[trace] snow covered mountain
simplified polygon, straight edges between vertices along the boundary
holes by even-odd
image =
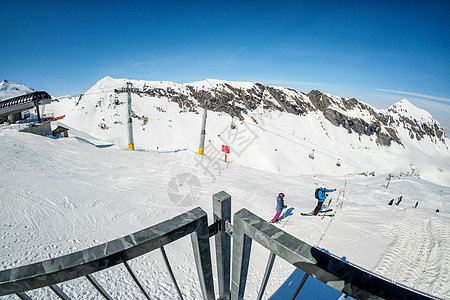
[[[34,92],[34,90],[25,85],[24,84],[11,82],[5,79],[0,83],[0,101],[6,99],[12,98],[18,96]]]
[[[67,117],[51,124],[69,127],[69,138],[44,137],[0,128],[0,167],[2,174],[0,185],[0,269],[4,270],[60,256],[106,242],[156,224],[198,206],[204,209],[212,222],[211,195],[223,190],[232,195],[232,214],[243,207],[270,221],[274,214],[276,194],[284,192],[291,215],[282,229],[304,241],[385,278],[443,299],[450,299],[450,157],[447,139],[438,123],[426,112],[403,100],[384,110],[377,109],[354,99],[345,99],[315,91],[306,94],[290,89],[250,83],[209,80],[184,84],[169,82],[131,81],[141,91],[132,95],[134,141],[137,151],[127,151],[127,94],[114,92],[125,86],[128,80],[105,77],[78,98],[62,97],[46,106],[46,111]],[[154,251],[131,262],[150,294],[157,299],[171,299],[175,293],[159,253]],[[196,271],[189,239],[183,239],[166,249],[185,299],[199,299],[201,295],[196,279]],[[139,291],[120,268],[94,274],[114,298],[140,298]],[[245,299],[253,299],[258,293],[269,253],[266,249],[254,242]],[[330,195],[334,218],[303,217],[299,213],[311,211],[315,207],[314,190],[319,184],[338,190]],[[296,268],[277,258],[264,299],[281,299],[275,293]],[[72,299],[101,297],[84,278],[59,285]],[[198,155],[202,105],[206,98],[208,111],[205,156]],[[310,288],[318,299],[337,299],[341,294],[311,285],[309,278],[304,289]],[[31,298],[50,299],[51,290],[30,291]],[[232,147],[227,163],[223,162],[222,143]],[[387,205],[390,199],[403,199],[400,205]],[[305,299],[312,295],[305,289]]]
[[[289,88],[265,86],[258,83],[236,82],[209,79],[192,83],[180,83],[157,81],[131,81],[139,91],[132,94],[132,104],[134,141],[137,148],[163,150],[189,149],[197,151],[203,103],[208,110],[205,153],[210,156],[221,157],[221,145],[226,144],[232,147],[229,160],[250,167],[283,174],[318,174],[342,175],[350,173],[366,173],[413,172],[417,175],[450,186],[450,153],[448,147],[449,142],[441,125],[426,111],[416,107],[404,99],[386,109],[379,109],[352,98],[347,99],[313,90],[307,94]],[[58,114],[66,114],[65,123],[101,139],[109,141],[123,147],[127,146],[127,94],[114,92],[126,85],[127,79],[114,79],[106,76],[78,98],[62,98],[46,109]],[[289,162],[284,165],[278,157],[289,157]],[[314,159],[303,160],[312,154]]]

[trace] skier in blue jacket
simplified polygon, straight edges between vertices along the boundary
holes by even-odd
[[[326,192],[333,192],[337,190],[335,189],[327,189],[324,187],[320,187],[318,192],[317,195],[318,202],[312,214],[313,215],[317,215],[321,208],[327,196]]]
[[[277,198],[277,200],[276,213],[274,217],[271,221],[271,223],[274,223],[278,221],[279,216],[280,216],[283,209],[287,207],[288,206],[284,205],[284,197],[285,197],[284,193],[280,193]]]

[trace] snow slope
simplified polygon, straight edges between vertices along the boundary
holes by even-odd
[[[217,158],[222,156],[221,145],[226,144],[231,146],[230,161],[246,166],[274,173],[289,175],[312,174],[342,175],[366,172],[386,173],[395,172],[410,172],[413,168],[415,175],[439,184],[450,186],[450,151],[446,145],[426,137],[420,140],[411,139],[408,129],[399,127],[399,134],[404,146],[394,143],[390,147],[377,145],[373,136],[350,133],[342,126],[338,127],[330,123],[320,111],[313,111],[301,116],[286,112],[266,109],[261,103],[255,110],[249,111],[239,120],[221,112],[208,111],[205,151],[206,155]],[[132,94],[132,101],[134,142],[137,149],[167,150],[188,149],[192,151],[198,151],[201,120],[201,107],[193,108],[197,113],[180,109],[180,104],[172,101],[169,96],[151,96]],[[87,133],[100,139],[107,140],[123,148],[127,148],[127,93],[115,94],[113,90],[123,87],[128,80],[105,77],[97,83],[80,98],[64,98],[46,107],[46,112],[56,115],[66,115],[64,123]],[[131,81],[135,87],[145,90],[150,87],[164,91],[171,90],[180,92],[194,102],[199,103],[190,93],[188,86],[207,91],[213,91],[221,84],[232,89],[249,88],[253,83],[229,82],[210,79],[185,85],[172,82],[140,81]],[[402,100],[385,111],[395,111],[393,121],[401,124],[399,120],[402,115],[407,115],[413,120],[433,121],[432,117],[427,112],[415,107],[406,100]],[[368,123],[372,116],[361,115],[360,108],[346,112],[351,116],[365,118]],[[314,150],[315,160],[305,159]],[[229,130],[232,120],[238,127],[234,130]],[[337,103],[340,98],[328,94]],[[282,88],[285,93],[295,93],[291,90]],[[310,101],[304,94],[303,101]],[[338,159],[341,163],[341,167],[336,166]]]
[[[244,207],[267,219],[272,218],[275,210],[275,197],[281,191],[286,194],[286,203],[292,210],[293,215],[283,229],[312,245],[316,245],[350,262],[395,281],[445,299],[450,299],[450,238],[450,189],[413,176],[397,173],[386,189],[386,174],[371,176],[353,174],[345,176],[321,175],[282,175],[250,168],[233,162],[226,164],[220,158],[200,157],[194,151],[160,152],[147,150],[129,151],[70,128],[71,137],[55,139],[7,130],[0,131],[2,180],[0,184],[0,245],[1,269],[6,269],[66,254],[93,246],[147,227],[199,206],[209,213],[209,221],[212,222],[211,196],[222,189],[232,195],[232,213]],[[173,299],[176,292],[170,281],[158,251],[134,259],[131,264],[143,282],[145,287],[155,299]],[[168,246],[166,250],[185,299],[198,299],[202,296],[196,279],[196,273],[189,237]],[[338,210],[334,218],[303,217],[298,213],[311,210],[315,204],[313,197],[314,188],[321,184],[341,189],[346,181],[347,186],[342,210]],[[141,297],[122,268],[118,267],[95,275],[115,299],[128,299]],[[254,243],[246,293],[246,299],[256,298],[269,252]],[[295,268],[277,258],[265,298],[271,296]],[[91,299],[98,296],[83,278],[60,286],[70,297]],[[30,292],[33,298],[50,298],[50,291]],[[401,195],[404,199],[399,206],[388,206],[386,202]],[[183,189],[178,189],[181,183],[188,183]],[[188,201],[178,201],[183,194]],[[338,193],[329,194],[336,200]],[[416,200],[420,205],[413,209]],[[320,238],[325,229],[327,234]]]

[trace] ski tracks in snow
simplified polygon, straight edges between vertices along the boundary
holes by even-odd
[[[375,268],[374,272],[386,277],[397,282],[421,291],[426,291],[435,296],[450,299],[450,266],[445,263],[450,259],[450,222],[440,217],[434,216],[418,211],[419,212],[409,213],[393,222],[388,224],[380,225],[381,232],[392,239],[390,246],[386,249],[384,257],[382,257]]]

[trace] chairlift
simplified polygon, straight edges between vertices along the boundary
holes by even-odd
[[[338,159],[336,164],[339,168],[341,165],[340,159]]]
[[[233,117],[230,125],[230,127],[233,131],[233,129],[236,129],[236,125],[233,119]]]
[[[314,160],[314,148],[310,154],[309,153],[309,158],[313,160]]]

